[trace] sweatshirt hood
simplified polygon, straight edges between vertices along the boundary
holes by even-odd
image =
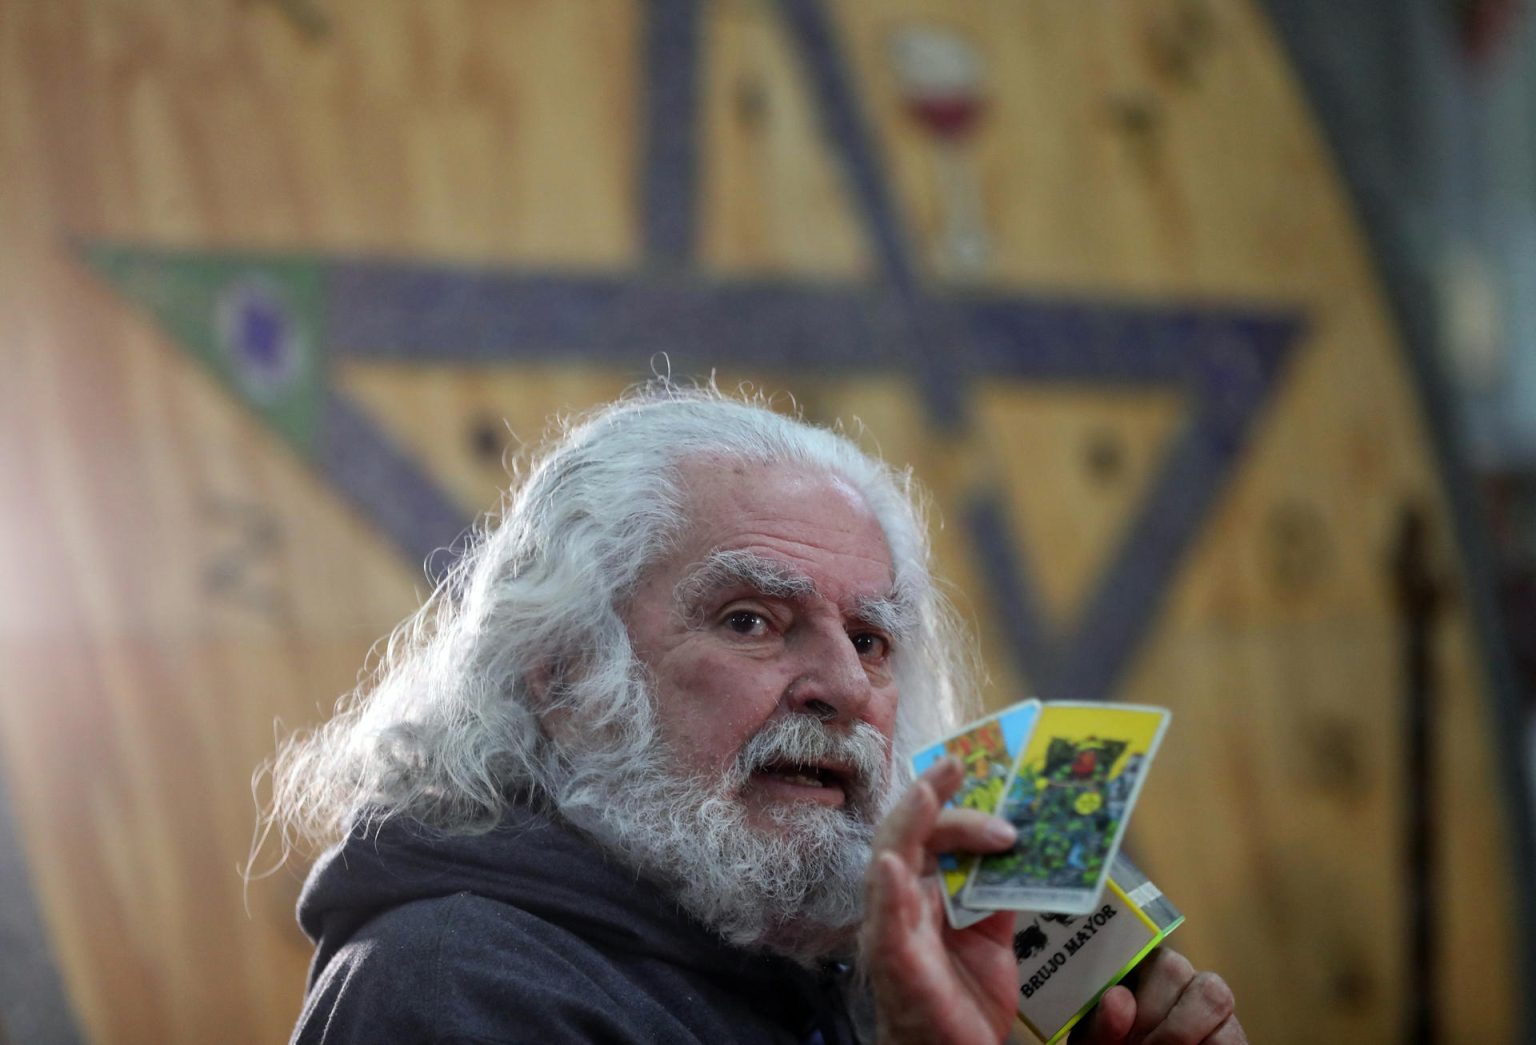
[[[317,945],[310,981],[359,928],[379,914],[411,902],[469,893],[515,906],[547,922],[563,925],[605,951],[640,951],[675,964],[717,974],[784,977],[789,971],[813,976],[786,959],[739,950],[684,913],[665,891],[603,852],[595,843],[558,819],[517,804],[491,832],[452,836],[403,817],[354,832],[322,855],[311,871],[297,904],[300,926]]]

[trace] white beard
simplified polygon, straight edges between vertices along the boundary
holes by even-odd
[[[566,770],[554,802],[562,814],[636,869],[670,888],[683,910],[737,946],[766,948],[804,962],[851,955],[863,908],[863,881],[876,825],[887,804],[887,741],[868,723],[836,730],[809,716],[794,716],[773,721],[746,744],[733,765],[718,779],[679,776],[669,770],[674,760],[654,730],[643,727],[614,750],[567,753]],[[856,769],[847,784],[845,805],[838,808],[807,802],[786,803],[770,810],[767,827],[753,825],[740,797],[754,770],[783,759],[808,762],[829,757]]]

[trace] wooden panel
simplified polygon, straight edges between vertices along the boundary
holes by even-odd
[[[292,871],[244,888],[236,872],[251,840],[249,773],[272,746],[273,723],[310,724],[353,682],[369,648],[422,594],[420,567],[121,296],[87,273],[70,239],[396,257],[610,275],[646,269],[638,205],[645,147],[643,9],[617,0],[333,0],[327,35],[309,40],[272,4],[200,4],[185,0],[58,0],[0,5],[0,519],[1,764],[66,987],[92,1041],[280,1041],[297,1010],[308,949],[291,922]],[[1487,690],[1422,421],[1350,210],[1273,37],[1250,3],[1075,5],[972,0],[827,3],[863,113],[920,291],[1202,307],[1237,303],[1298,312],[1308,325],[1281,384],[1166,590],[1115,695],[1174,707],[1176,721],[1133,830],[1133,848],[1189,916],[1181,946],[1232,979],[1254,1041],[1399,1041],[1404,970],[1402,661],[1390,566],[1401,510],[1418,505],[1431,518],[1433,561],[1452,597],[1435,633],[1441,705],[1440,997],[1449,1041],[1508,1041],[1517,1014],[1508,826],[1492,768]],[[945,428],[909,357],[820,374],[704,337],[671,354],[676,372],[789,389],[813,419],[860,416],[887,458],[911,464],[934,491],[939,558],[985,643],[993,705],[1021,696],[1031,684],[966,523],[969,497],[1000,490],[1056,629],[1081,625],[1091,591],[1196,403],[1175,388],[1049,384],[996,375],[961,388],[961,418]],[[845,288],[888,277],[846,155],[828,143],[813,65],[775,3],[719,0],[701,5],[696,278],[766,276]],[[494,506],[503,473],[493,435],[537,438],[549,412],[587,407],[651,371],[650,355],[605,362],[553,343],[528,360],[473,367],[351,359],[327,377],[448,492],[467,518]],[[986,107],[957,160],[914,122],[891,56],[895,34],[917,23],[959,35],[981,56]],[[943,242],[955,178],[973,177],[989,249],[981,265],[947,268]],[[941,364],[953,345],[923,346]]]
[[[868,278],[871,263],[851,206],[850,194],[832,155],[825,149],[800,58],[793,52],[783,26],[766,4],[728,2],[708,5],[704,24],[703,137],[700,260],[714,272],[772,271],[845,280]]]
[[[1052,389],[1008,387],[981,391],[976,405],[978,442],[994,448],[988,456],[1009,493],[1008,504],[1019,542],[1030,557],[1035,582],[1051,623],[1059,627],[1074,623],[1109,560],[1135,531],[1130,528],[1174,439],[1187,423],[1188,406],[1176,392],[1160,389],[1137,391],[1074,388]]]

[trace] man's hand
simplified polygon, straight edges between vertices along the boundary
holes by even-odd
[[[1234,1014],[1234,996],[1225,982],[1213,972],[1197,973],[1189,961],[1173,950],[1159,947],[1135,969],[1126,982],[1105,992],[1094,1011],[1070,1034],[1069,1045],[1246,1045],[1247,1039]]]
[[[975,811],[942,809],[963,779],[963,765],[948,757],[921,775],[880,826],[866,880],[867,912],[861,943],[870,971],[882,1043],[999,1043],[1014,1022],[1017,973],[1012,946],[1014,914],[1002,911],[965,930],[954,930],[948,923],[936,880],[923,880],[934,871],[940,852],[993,852],[1007,849],[1014,842],[1015,830],[1002,819]]]

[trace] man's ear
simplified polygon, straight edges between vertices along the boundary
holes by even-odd
[[[561,703],[566,691],[567,665],[565,659],[560,657],[542,658],[524,677],[533,710],[541,715]]]
[[[542,660],[524,676],[529,696],[529,706],[545,735],[558,744],[572,739],[574,710],[570,703],[570,681],[576,668],[569,659],[562,657],[549,657]]]

